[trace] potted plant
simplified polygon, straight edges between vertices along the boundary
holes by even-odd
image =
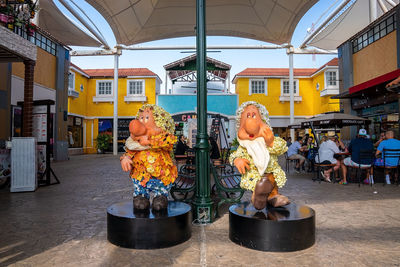
[[[109,147],[110,142],[112,138],[112,136],[108,134],[99,134],[96,139],[97,144],[96,144],[98,151],[98,152],[103,154],[105,150]]]

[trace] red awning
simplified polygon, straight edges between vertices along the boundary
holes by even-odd
[[[351,94],[367,89],[380,84],[386,82],[390,81],[400,76],[400,69],[397,69],[397,70],[390,72],[370,80],[365,82],[349,88],[349,94]]]

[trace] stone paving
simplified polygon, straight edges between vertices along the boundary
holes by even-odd
[[[131,183],[127,175],[120,170],[118,158],[111,155],[84,155],[71,157],[69,161],[54,163],[53,167],[62,184],[39,188],[35,193],[9,193],[8,189],[0,189],[0,266],[192,266],[400,266],[400,188],[394,185],[384,186],[377,184],[373,186],[344,185],[312,182],[310,174],[290,174],[287,185],[282,192],[299,204],[306,204],[316,210],[316,245],[303,251],[285,253],[273,253],[256,251],[241,247],[231,242],[228,237],[228,220],[227,207],[223,207],[222,216],[211,225],[205,226],[193,226],[192,238],[184,243],[171,248],[152,250],[136,250],[120,248],[109,243],[106,238],[106,208],[116,202],[131,199]],[[248,199],[250,195],[246,194],[244,199]]]

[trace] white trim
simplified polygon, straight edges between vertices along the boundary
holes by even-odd
[[[107,97],[111,96],[112,97],[114,92],[113,87],[113,80],[111,79],[104,79],[102,80],[96,80],[96,96],[99,97]],[[105,94],[101,95],[98,93],[99,85],[100,82],[107,82],[111,83],[111,94]]]
[[[66,115],[71,116],[79,117],[84,119],[87,118],[83,115],[81,115],[74,113],[67,112],[69,113]]]
[[[75,98],[79,97],[79,92],[78,92],[74,90],[69,88],[68,91],[68,97],[72,97]]]
[[[338,70],[339,67],[337,66],[332,65],[328,65],[324,67],[311,75],[310,77],[313,77],[317,75],[322,72],[323,72],[328,69]]]
[[[71,71],[69,71],[68,76],[68,89],[71,90],[75,90],[75,73]],[[71,74],[73,77],[73,84],[71,88],[69,85],[69,80]]]
[[[338,70],[332,69],[327,69],[324,73],[324,89],[322,90],[329,89],[334,89],[339,90],[339,81]],[[327,78],[327,73],[330,72],[335,72],[336,74],[336,86],[328,85]]]
[[[97,102],[108,102],[113,103],[114,101],[114,100],[113,96],[93,96],[93,100],[92,98],[93,102],[99,103]]]
[[[281,96],[283,95],[279,96],[279,101],[282,102],[290,102],[290,97],[289,95]],[[302,96],[294,96],[294,101],[298,103],[302,101]]]
[[[320,92],[320,97],[331,95],[335,95],[339,94],[339,88],[333,89],[335,88],[325,88],[321,91]]]
[[[156,78],[156,81],[157,79],[160,83],[161,84],[162,84],[162,80],[158,77],[160,76],[156,76],[152,75],[154,76],[128,76],[125,78],[129,78],[127,79],[132,78]]]
[[[290,96],[290,93],[286,94],[283,93],[283,82],[285,81],[289,82],[289,79],[281,79],[280,82],[281,86],[281,90],[279,91],[281,91],[280,96]],[[296,93],[294,95],[296,100],[296,96],[299,96],[299,90],[300,92],[299,84],[299,80],[297,79],[292,80],[296,83]]]
[[[83,137],[82,135],[83,141],[83,148],[86,148],[86,121],[83,121]]]
[[[132,96],[124,96],[124,101],[128,103],[131,102],[143,102],[141,103],[147,102],[147,96],[143,95],[136,95]]]
[[[268,81],[265,77],[264,79],[249,79],[249,96],[253,95],[254,94],[263,94],[267,96],[268,94]],[[254,81],[263,81],[264,83],[264,93],[252,93],[252,82]]]
[[[93,135],[94,131],[94,120],[92,120],[91,127],[91,146],[93,149],[93,141],[94,137],[93,139],[94,133]]]
[[[146,94],[145,86],[146,84],[144,79],[129,79],[131,80],[127,80],[127,87],[126,96],[129,97],[145,96],[146,95],[145,92]],[[133,82],[141,82],[142,84],[142,93],[140,94],[130,94],[130,83]]]
[[[87,78],[90,78],[90,76],[82,71],[71,65],[70,66],[70,72],[71,70],[76,72]]]

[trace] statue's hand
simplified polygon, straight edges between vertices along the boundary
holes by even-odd
[[[260,133],[261,135],[264,139],[267,146],[272,147],[273,145],[274,140],[274,136],[272,130],[266,125],[260,129]]]
[[[142,135],[144,136],[140,136],[138,139],[138,142],[141,144],[139,145],[146,146],[150,145],[150,143],[149,139],[147,135]]]
[[[132,159],[126,156],[121,160],[121,166],[123,170],[123,171],[128,172],[130,172],[131,171],[133,162]]]
[[[243,174],[248,170],[250,169],[249,164],[250,164],[249,160],[241,158],[238,158],[234,160],[234,164],[240,173]]]

